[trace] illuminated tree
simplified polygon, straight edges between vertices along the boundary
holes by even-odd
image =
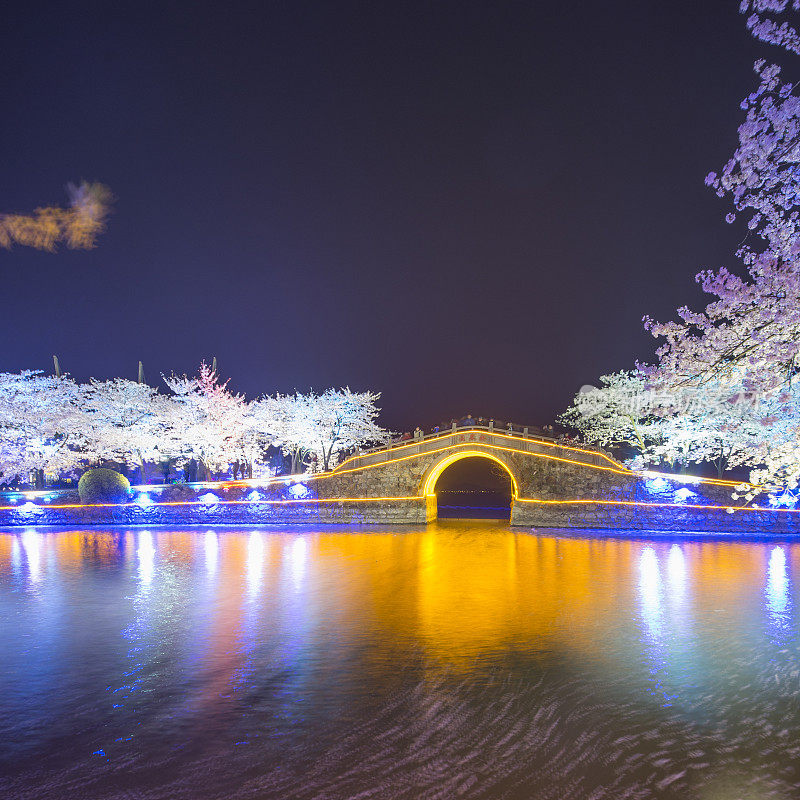
[[[53,252],[61,242],[71,249],[92,249],[98,237],[106,228],[106,221],[110,212],[112,196],[108,188],[98,183],[89,184],[85,182],[76,187],[70,183],[67,188],[70,195],[70,206],[66,208],[51,206],[36,209],[32,214],[0,214],[0,247],[10,249],[15,244]]]
[[[333,456],[345,450],[386,439],[388,432],[375,422],[380,410],[375,405],[381,394],[372,392],[356,393],[347,388],[339,389],[329,389],[319,395],[312,391],[307,394],[279,395],[273,398],[265,398],[265,402],[271,409],[270,413],[275,432],[275,440],[292,458],[292,471],[297,472],[301,466],[326,470],[332,466]]]
[[[635,371],[622,371],[600,377],[600,387],[584,387],[574,400],[572,406],[560,416],[559,423],[578,430],[587,442],[610,447],[629,447],[640,455],[647,450],[655,434],[656,419],[650,406],[644,377]]]
[[[702,392],[712,388],[723,395],[756,397],[758,401],[745,413],[739,428],[749,431],[735,460],[752,468],[751,481],[769,486],[782,482],[794,487],[800,477],[800,422],[796,401],[800,347],[800,217],[797,212],[800,195],[800,97],[794,91],[796,84],[782,80],[780,67],[761,60],[754,64],[760,85],[741,103],[747,117],[739,129],[739,145],[720,173],[710,173],[705,181],[720,197],[729,199],[734,207],[727,217],[728,223],[743,215],[750,233],[737,253],[744,266],[741,276],[727,270],[703,271],[697,277],[704,290],[716,298],[699,313],[684,307],[678,310],[678,321],[658,323],[645,317],[646,328],[665,342],[658,349],[658,365],[645,370],[649,379],[657,384]],[[800,40],[793,20],[800,4],[783,0],[744,0],[740,10],[749,15],[746,24],[756,38],[800,55]]]
[[[159,394],[156,389],[143,383],[118,378],[107,381],[92,380],[81,388],[81,408],[87,440],[86,451],[93,461],[116,461],[140,468],[143,482],[147,481],[146,464],[169,460],[178,448],[174,436],[175,428],[171,413],[173,405],[169,398]]]
[[[246,402],[244,396],[227,391],[227,382],[220,384],[217,374],[203,361],[196,377],[163,377],[172,394],[170,429],[174,432],[181,457],[196,459],[204,471],[217,472],[227,469],[228,465],[242,456],[242,445],[246,422]]]
[[[201,466],[200,480],[215,472],[225,472],[231,464],[263,464],[267,449],[274,444],[293,456],[293,470],[332,466],[334,456],[347,448],[385,439],[386,433],[376,422],[378,393],[355,393],[347,389],[304,394],[266,396],[248,403],[242,395],[231,393],[210,366],[202,363],[197,376],[164,377],[170,393],[164,395],[141,381],[116,379],[78,384],[67,376],[45,376],[40,372],[0,373],[0,483],[27,479],[33,471],[40,485],[44,474],[63,475],[88,466],[116,462],[140,468],[145,481],[148,464],[185,464],[194,459]]]
[[[388,432],[375,422],[379,413],[375,403],[380,398],[380,393],[366,392],[356,394],[347,387],[339,390],[329,389],[317,396],[313,391],[306,395],[308,416],[304,424],[309,433],[308,447],[317,457],[317,462],[325,471],[331,467],[333,455],[341,451],[386,439]]]
[[[39,371],[24,371],[18,374],[0,373],[0,484],[20,479],[24,481],[33,473],[35,486],[43,485],[44,473],[66,474],[76,469],[84,460],[87,441],[84,417],[81,412],[80,390],[77,384],[68,377],[45,376]]]
[[[290,473],[298,473],[311,466],[307,458],[311,450],[313,433],[310,421],[312,416],[307,396],[295,391],[295,394],[268,396],[259,401],[262,416],[270,420],[268,424],[274,432],[274,443],[291,459]]]

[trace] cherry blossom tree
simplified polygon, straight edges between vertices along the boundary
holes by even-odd
[[[311,468],[309,457],[313,446],[312,413],[308,397],[299,392],[286,395],[279,394],[263,398],[261,402],[262,413],[269,417],[274,433],[274,442],[291,460],[290,472],[294,474]]]
[[[276,416],[276,407],[272,398],[264,397],[247,404],[243,416],[243,422],[239,436],[238,448],[243,463],[252,467],[262,462],[269,447],[277,444],[279,422]]]
[[[307,400],[308,417],[305,424],[309,432],[309,448],[317,457],[317,462],[325,471],[331,467],[333,455],[341,451],[386,439],[388,432],[376,423],[379,411],[375,404],[380,397],[380,393],[369,392],[357,393],[346,387],[338,390],[329,389],[318,395],[312,391],[306,396]]]
[[[632,469],[659,467],[682,470],[692,463],[714,463],[721,478],[725,469],[749,463],[758,449],[763,459],[770,438],[770,429],[777,418],[788,419],[786,397],[777,409],[774,402],[761,402],[759,396],[752,393],[731,394],[725,385],[709,382],[696,386],[654,383],[643,371],[624,371],[600,377],[600,388],[585,386],[576,397],[572,405],[559,419],[562,423],[579,431],[588,442],[622,450],[624,459]]]
[[[600,377],[600,387],[585,386],[574,400],[572,406],[560,416],[558,421],[565,426],[578,430],[586,441],[600,446],[632,448],[639,455],[647,450],[656,434],[655,427],[656,420],[647,398],[647,388],[644,376],[636,371],[621,371]]]
[[[652,412],[652,425],[653,435],[649,444],[641,453],[639,459],[631,462],[631,466],[664,466],[683,469],[692,463],[713,463],[720,478],[728,468],[744,464],[764,431],[760,421],[768,411],[759,407],[756,396],[744,393],[730,394],[724,385],[707,383],[696,387],[681,385],[663,386],[649,385],[649,406]]]
[[[0,373],[0,484],[12,482],[17,479],[26,480],[33,472],[36,488],[42,488],[45,473],[66,474],[76,469],[85,459],[84,455],[87,441],[78,385],[67,376],[57,377],[45,376],[39,371],[24,371],[18,374]]]
[[[794,82],[783,80],[779,66],[760,60],[754,65],[760,84],[741,104],[746,116],[739,130],[739,145],[720,173],[710,172],[705,181],[720,197],[729,199],[734,209],[725,217],[729,223],[743,216],[750,234],[736,253],[744,266],[738,273],[725,269],[702,271],[697,277],[704,290],[715,298],[700,312],[679,308],[677,321],[661,323],[645,318],[646,329],[664,341],[657,351],[658,363],[642,370],[656,384],[701,392],[713,389],[721,395],[758,397],[758,402],[745,409],[736,427],[724,422],[724,414],[707,415],[712,428],[724,429],[733,448],[728,458],[752,468],[751,481],[769,489],[779,482],[794,487],[800,475],[800,421],[795,404],[800,346],[800,105]],[[800,39],[794,22],[800,3],[783,0],[746,0],[739,5],[747,16],[747,26],[756,38],[800,56]],[[698,441],[705,435],[705,425],[697,428]]]
[[[246,402],[243,395],[230,393],[227,388],[228,382],[220,383],[218,376],[207,363],[202,362],[197,376],[164,377],[165,382],[172,392],[173,413],[172,429],[178,433],[179,445],[183,458],[195,458],[202,467],[202,472],[219,472],[224,470],[234,461],[243,456],[242,447],[245,426]]]
[[[46,376],[34,370],[14,374],[0,373],[0,484],[20,479],[25,483],[33,472],[41,485],[45,471],[52,476],[70,473],[83,467],[109,461],[139,468],[146,482],[148,465],[176,463],[179,467],[194,459],[201,465],[200,480],[227,470],[230,464],[263,464],[269,447],[274,444],[293,456],[293,471],[331,467],[338,452],[385,438],[387,432],[376,423],[378,393],[356,393],[347,388],[317,393],[265,396],[248,403],[243,395],[231,393],[213,368],[202,362],[197,376],[164,377],[169,393],[162,393],[142,381],[116,379],[78,384],[68,376]]]
[[[292,471],[296,473],[302,465],[307,468],[328,470],[333,465],[333,456],[351,448],[387,439],[387,431],[376,423],[379,410],[374,403],[380,398],[380,393],[368,392],[358,393],[345,389],[328,389],[320,394],[311,391],[307,394],[279,395],[265,400],[272,406],[272,417],[275,428],[275,440],[292,458]]]
[[[176,426],[172,418],[173,402],[145,383],[117,378],[109,381],[92,380],[81,388],[81,407],[85,421],[84,427],[87,439],[87,451],[96,460],[117,461],[140,468],[142,482],[147,482],[147,464],[166,461],[174,456]]]

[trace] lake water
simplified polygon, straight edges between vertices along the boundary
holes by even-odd
[[[525,534],[496,523],[452,521],[413,531],[214,529],[0,530],[0,797],[9,800],[127,798],[203,800],[207,798],[533,798],[694,798],[706,800],[800,797],[800,544],[761,541],[633,540]]]

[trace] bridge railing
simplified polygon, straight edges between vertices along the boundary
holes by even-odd
[[[466,425],[456,423],[448,427],[414,436],[394,438],[376,446],[358,450],[351,456],[345,459],[344,463],[353,464],[354,460],[363,458],[369,462],[373,461],[370,456],[386,455],[386,460],[391,460],[392,451],[401,448],[411,448],[415,445],[420,445],[418,453],[432,449],[430,445],[449,436],[477,431],[519,439],[523,442],[534,444],[538,442],[553,446],[576,447],[588,454],[591,460],[600,463],[607,462],[609,455],[599,448],[567,439],[549,436],[530,426],[498,425],[490,423]]]

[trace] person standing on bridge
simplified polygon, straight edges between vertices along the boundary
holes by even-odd
[[[424,435],[424,433],[421,428],[417,426],[414,431],[414,439],[422,439]]]

